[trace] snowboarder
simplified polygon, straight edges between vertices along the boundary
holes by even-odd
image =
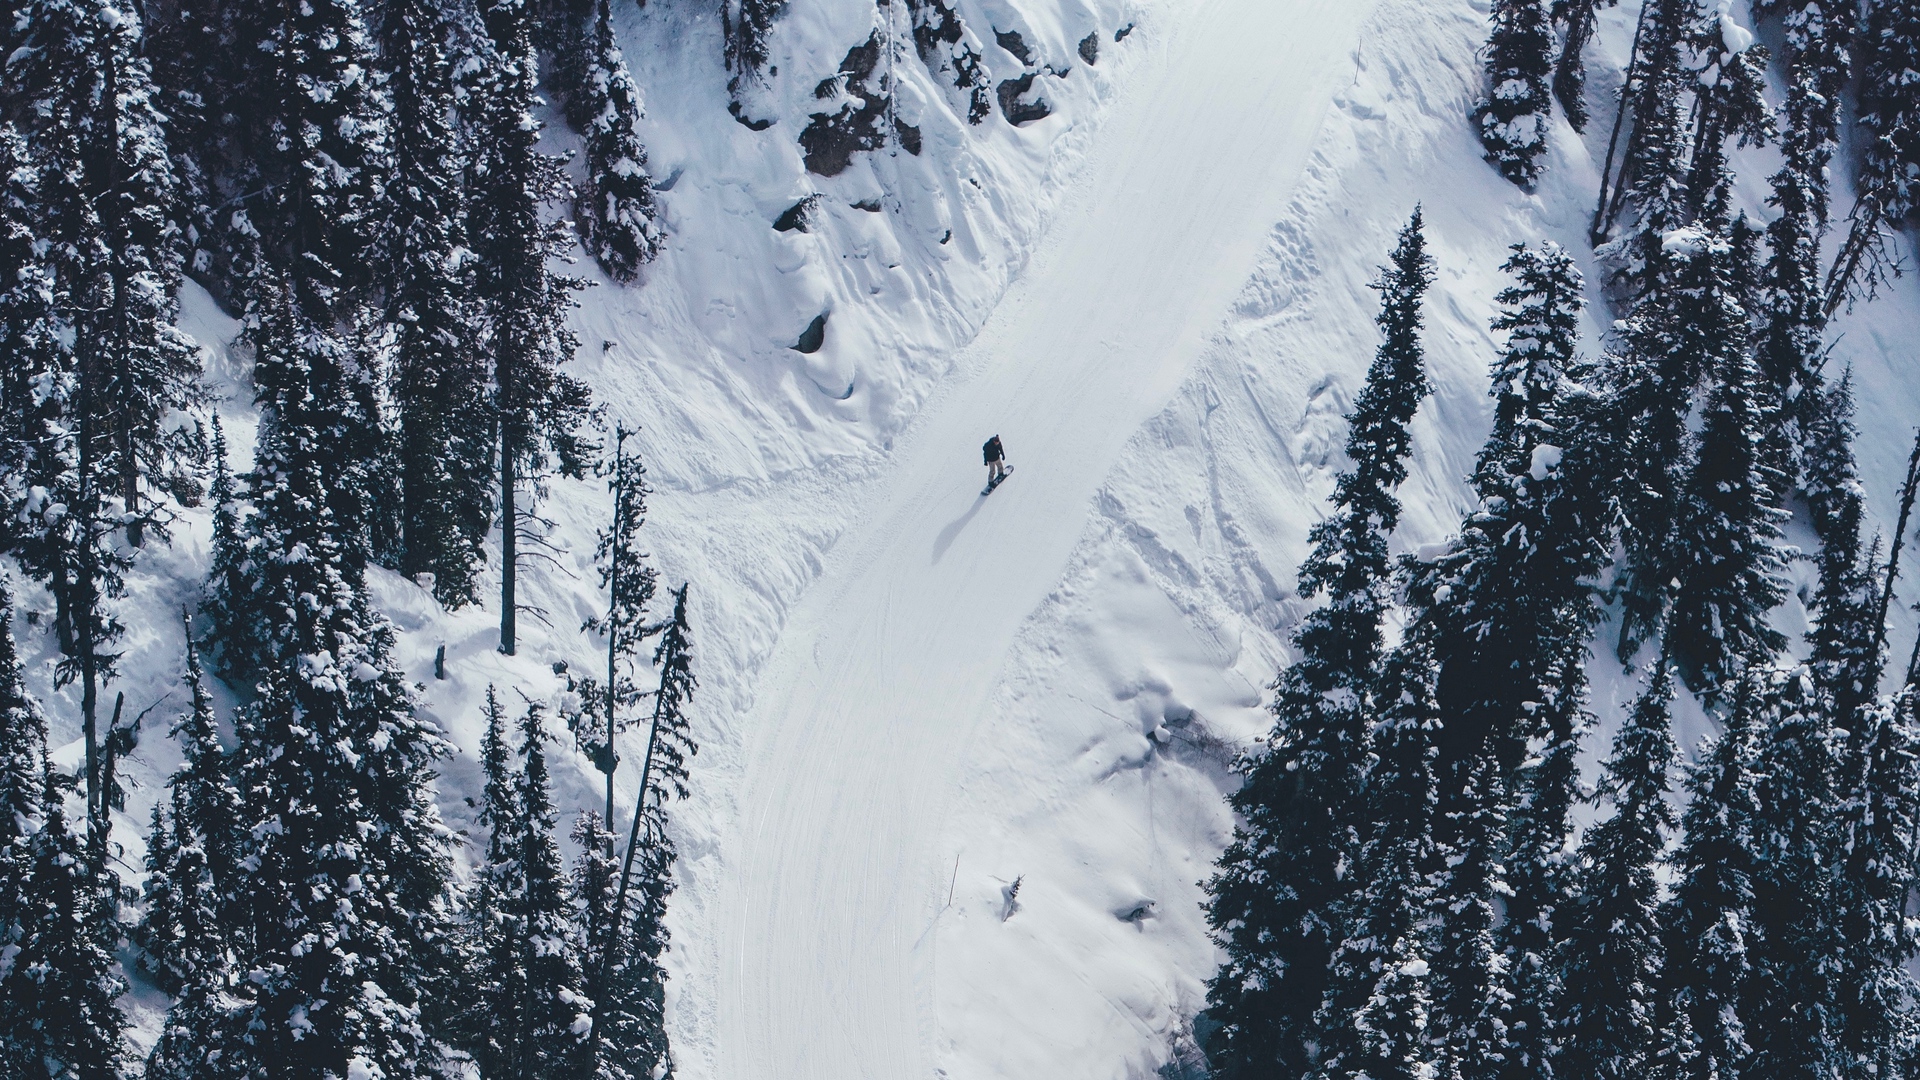
[[[997,433],[983,445],[983,455],[985,463],[989,470],[988,484],[982,491],[983,496],[990,493],[1012,471],[1012,467],[1006,464],[1004,449]]]

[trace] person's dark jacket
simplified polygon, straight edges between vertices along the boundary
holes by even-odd
[[[1004,459],[1004,451],[999,436],[995,435],[983,445],[984,464],[990,465]]]

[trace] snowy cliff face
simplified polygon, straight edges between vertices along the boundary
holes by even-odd
[[[1201,881],[1230,833],[1228,761],[1268,727],[1262,706],[1301,608],[1292,577],[1340,464],[1345,412],[1376,342],[1368,282],[1414,203],[1423,203],[1440,276],[1429,298],[1426,342],[1437,393],[1421,410],[1398,550],[1446,538],[1468,503],[1463,478],[1486,431],[1491,304],[1508,244],[1551,237],[1581,255],[1607,124],[1580,138],[1556,119],[1539,192],[1522,194],[1485,164],[1467,117],[1480,89],[1485,7],[1396,0],[959,0],[960,34],[920,58],[912,29],[935,5],[904,0],[795,0],[772,36],[768,78],[731,117],[714,3],[618,5],[619,34],[649,110],[643,129],[667,232],[663,254],[632,287],[597,279],[574,318],[583,346],[573,366],[614,419],[638,427],[654,490],[648,545],[666,582],[692,582],[701,692],[694,796],[674,808],[683,862],[672,912],[670,1023],[682,1077],[1197,1077],[1192,1024],[1216,959],[1199,910]],[[447,612],[412,582],[376,571],[376,597],[401,630],[398,659],[461,751],[440,777],[449,824],[471,829],[482,696],[490,682],[539,698],[560,693],[554,662],[592,663],[594,643],[576,629],[599,606],[591,550],[609,500],[596,484],[557,481],[545,506],[550,559],[529,567],[520,588],[541,611],[512,659],[494,651],[496,611]],[[178,608],[196,601],[210,526],[198,509],[136,565],[122,680],[129,710],[150,713],[116,831],[135,867],[148,810],[179,757],[163,731],[184,700]],[[1874,511],[1887,520],[1920,390],[1906,363],[1920,299],[1905,283],[1838,326],[1835,359],[1856,369],[1861,464]],[[202,343],[238,463],[250,457],[253,408],[233,324],[191,286],[183,320]],[[53,691],[45,597],[23,593],[20,635],[66,763],[78,757],[75,690]],[[1603,119],[1633,30],[1630,10],[1604,13],[1590,96]],[[978,498],[980,442],[1000,433],[1017,473],[990,501]],[[559,806],[591,806],[598,776],[579,755],[558,754]],[[1605,655],[1592,663],[1603,724],[1634,691]],[[981,123],[954,57],[971,53],[993,91]],[[1741,165],[1742,203],[1760,216],[1765,157]],[[149,1038],[164,1000],[144,989],[128,998]],[[1584,337],[1594,353],[1613,314],[1596,291]],[[1681,711],[1683,746],[1707,729],[1698,709]],[[1790,601],[1781,628],[1804,626]]]

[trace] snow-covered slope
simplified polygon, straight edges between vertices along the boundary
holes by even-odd
[[[1420,412],[1401,546],[1445,537],[1466,503],[1462,477],[1486,430],[1487,323],[1508,243],[1552,237],[1579,254],[1606,132],[1557,129],[1542,190],[1522,194],[1486,167],[1464,119],[1479,88],[1485,7],[1399,0],[964,0],[959,6],[998,81],[1024,69],[992,31],[1016,31],[1033,50],[1054,115],[1016,129],[996,115],[975,129],[908,48],[899,54],[900,114],[924,132],[923,154],[874,151],[831,180],[806,173],[794,138],[839,59],[899,6],[850,0],[796,3],[776,34],[771,128],[755,133],[728,117],[711,2],[620,4],[621,33],[651,112],[645,130],[670,237],[643,285],[589,289],[576,321],[585,346],[576,365],[617,420],[640,425],[655,488],[649,543],[666,580],[692,582],[701,695],[694,798],[675,807],[682,857],[669,1014],[681,1076],[706,1079],[1182,1076],[1214,957],[1199,910],[1200,882],[1230,830],[1227,760],[1268,725],[1261,707],[1300,608],[1292,575],[1340,461],[1344,411],[1376,343],[1368,281],[1415,201],[1423,202],[1441,275],[1429,299],[1427,345],[1438,391]],[[597,606],[590,552],[607,500],[594,484],[557,483],[547,504],[553,560],[530,566],[522,588],[540,608],[517,658],[499,656],[488,607],[446,613],[410,582],[380,574],[377,597],[402,630],[401,659],[464,754],[443,769],[443,805],[456,828],[470,826],[479,701],[490,681],[538,697],[559,692],[552,662],[592,663],[593,644],[576,627]],[[177,756],[159,732],[181,700],[179,606],[194,600],[207,546],[204,514],[187,514],[171,547],[143,553],[128,606],[127,706],[153,709],[118,834],[136,867],[146,813]],[[1920,408],[1920,384],[1907,363],[1920,297],[1904,287],[1840,321],[1836,360],[1857,367],[1863,474],[1883,520]],[[197,291],[186,299],[242,463],[252,430],[245,369],[223,351],[233,326]],[[73,694],[51,692],[45,625],[21,624],[67,760],[78,754]],[[1617,85],[1634,11],[1605,12],[1594,100]],[[998,431],[1019,471],[982,501],[978,444]],[[557,767],[561,806],[591,806],[596,776],[581,758]],[[1632,691],[1617,663],[1593,661],[1602,715]],[[775,217],[817,192],[812,230],[777,232]],[[789,348],[817,315],[829,314],[825,347],[809,355]],[[1765,157],[1742,163],[1743,198],[1759,210]],[[1612,316],[1597,305],[1585,334],[1591,351]],[[1076,50],[1090,33],[1101,45],[1095,64]],[[431,674],[444,644],[449,678]]]

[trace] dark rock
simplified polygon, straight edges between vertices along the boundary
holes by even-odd
[[[1096,65],[1099,53],[1099,38],[1097,32],[1089,34],[1079,42],[1078,51],[1082,59],[1090,66]]]
[[[1002,31],[995,29],[996,42],[1006,51],[1020,60],[1024,65],[1033,66],[1035,62],[1034,53],[1017,31]]]
[[[795,351],[805,354],[812,354],[818,352],[824,343],[825,330],[829,314],[824,312],[814,318],[800,336],[796,344],[792,347]]]
[[[804,198],[780,214],[773,223],[774,230],[784,232],[791,231],[810,232],[811,217],[819,203],[821,196],[816,193]]]
[[[738,122],[754,131],[762,131],[772,126],[774,122],[772,119],[754,119],[745,115],[739,101],[729,102],[728,111]]]
[[[816,88],[816,98],[827,101],[838,96],[843,88],[853,99],[833,114],[815,113],[799,137],[809,171],[828,177],[845,172],[854,153],[875,149],[885,144],[888,133],[887,121],[890,104],[883,78],[876,84],[875,75],[881,55],[878,29],[866,41],[850,50],[835,77],[820,82]]]
[[[950,70],[954,87],[968,93],[968,123],[981,123],[991,111],[991,94],[989,78],[980,55],[965,43],[964,24],[946,0],[907,0],[913,23],[913,36],[918,54],[930,71]]]
[[[1051,106],[1042,98],[1026,101],[1020,100],[1033,89],[1036,72],[1029,72],[1016,79],[1010,79],[998,84],[997,93],[1002,112],[1010,123],[1018,126],[1045,118],[1051,114]]]
[[[867,199],[849,204],[852,208],[871,213],[877,213],[882,211],[882,205],[878,199]]]
[[[919,156],[923,147],[921,131],[918,127],[908,125],[896,118],[894,124],[901,146],[908,151],[910,155]]]
[[[1117,44],[1122,41],[1134,30],[1134,24],[1130,23],[1115,31],[1114,39]]]

